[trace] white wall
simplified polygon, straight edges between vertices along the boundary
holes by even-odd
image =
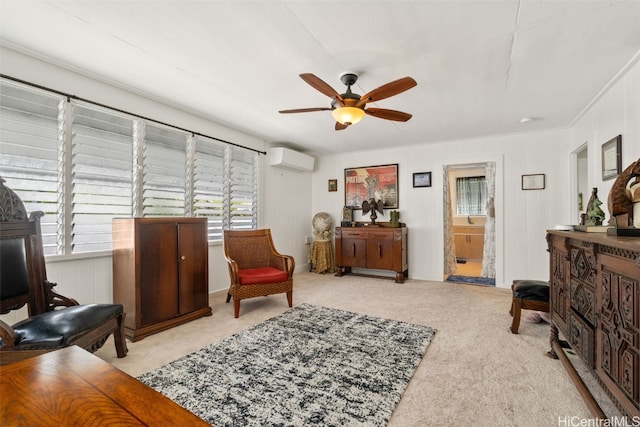
[[[571,139],[571,151],[577,150],[582,144],[588,143],[588,171],[589,193],[584,196],[585,209],[588,200],[591,188],[597,187],[599,196],[603,203],[602,209],[606,207],[608,194],[615,180],[602,181],[601,164],[601,146],[615,136],[622,135],[622,170],[640,158],[640,61],[637,61],[624,76],[603,95],[601,99],[580,118],[572,128]],[[604,209],[607,214],[608,220],[608,209]]]
[[[566,130],[554,131],[418,145],[322,157],[313,176],[313,211],[328,211],[339,223],[341,209],[344,203],[344,168],[393,163],[399,163],[399,203],[400,219],[409,229],[409,276],[416,279],[443,280],[443,167],[448,164],[461,164],[496,161],[496,243],[497,247],[496,284],[501,287],[508,287],[514,278],[548,279],[548,265],[545,236],[545,230],[555,225],[568,223],[567,205],[563,201],[567,191],[570,132]],[[521,191],[521,174],[544,173],[547,179],[546,189],[538,191]],[[412,188],[412,173],[432,171],[432,187]],[[326,192],[327,179],[336,179],[339,183],[339,192]],[[369,221],[368,216],[362,217],[357,210],[357,220]],[[388,221],[386,216],[377,220]]]
[[[304,243],[304,236],[312,236],[312,227],[311,223],[313,215],[311,207],[312,193],[311,188],[312,172],[298,172],[269,165],[268,155],[264,162],[264,172],[265,182],[263,188],[262,206],[263,210],[262,215],[265,226],[271,228],[274,242],[277,250],[281,253],[293,256],[296,263],[296,271],[308,270],[308,256],[309,246]]]

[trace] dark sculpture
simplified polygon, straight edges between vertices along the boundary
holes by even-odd
[[[376,225],[376,221],[377,217],[376,211],[383,215],[384,215],[383,207],[384,207],[382,200],[376,201],[373,197],[368,201],[365,200],[362,204],[363,215],[371,211],[371,225]]]
[[[612,187],[608,197],[608,209],[611,216],[609,221],[609,225],[613,225],[624,228],[629,227],[633,227],[633,201],[630,195],[627,186],[634,177],[635,181],[630,185],[633,186],[640,184],[640,158],[623,171],[616,179]]]

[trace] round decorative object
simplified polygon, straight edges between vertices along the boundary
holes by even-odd
[[[331,216],[325,212],[320,212],[313,216],[312,222],[314,238],[316,240],[328,240],[331,234],[332,222]]]

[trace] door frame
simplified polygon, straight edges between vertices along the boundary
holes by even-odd
[[[461,161],[454,163],[446,163],[442,166],[448,170],[452,167],[456,168],[471,167],[485,167],[487,163],[494,162],[496,166],[495,171],[495,186],[494,197],[495,219],[495,281],[496,287],[503,287],[504,277],[504,202],[504,181],[503,177],[504,171],[503,160],[503,156],[487,159],[480,161]],[[443,253],[443,265],[442,276],[444,279],[444,268],[448,259],[448,254]],[[444,233],[453,233],[453,229],[443,230],[443,243],[445,238]],[[442,204],[444,212],[445,202],[443,199]]]

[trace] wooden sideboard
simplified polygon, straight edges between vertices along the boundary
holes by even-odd
[[[207,219],[190,217],[146,217],[144,218],[114,218],[112,222],[113,242],[113,288],[114,302],[122,304],[126,313],[125,324],[125,333],[133,342],[152,334],[212,313],[208,298],[208,260]]]
[[[550,255],[550,304],[552,325],[551,332],[552,356],[560,356],[558,331],[562,332],[569,344],[596,376],[600,383],[621,410],[630,417],[640,417],[640,239],[633,237],[618,237],[597,233],[548,231],[547,238]],[[579,380],[577,384],[581,392],[588,400],[593,398],[582,387]]]
[[[335,244],[336,276],[352,273],[352,267],[358,268],[395,271],[395,283],[403,283],[408,276],[407,245],[408,227],[370,226],[362,226],[360,227],[337,227],[335,231]]]

